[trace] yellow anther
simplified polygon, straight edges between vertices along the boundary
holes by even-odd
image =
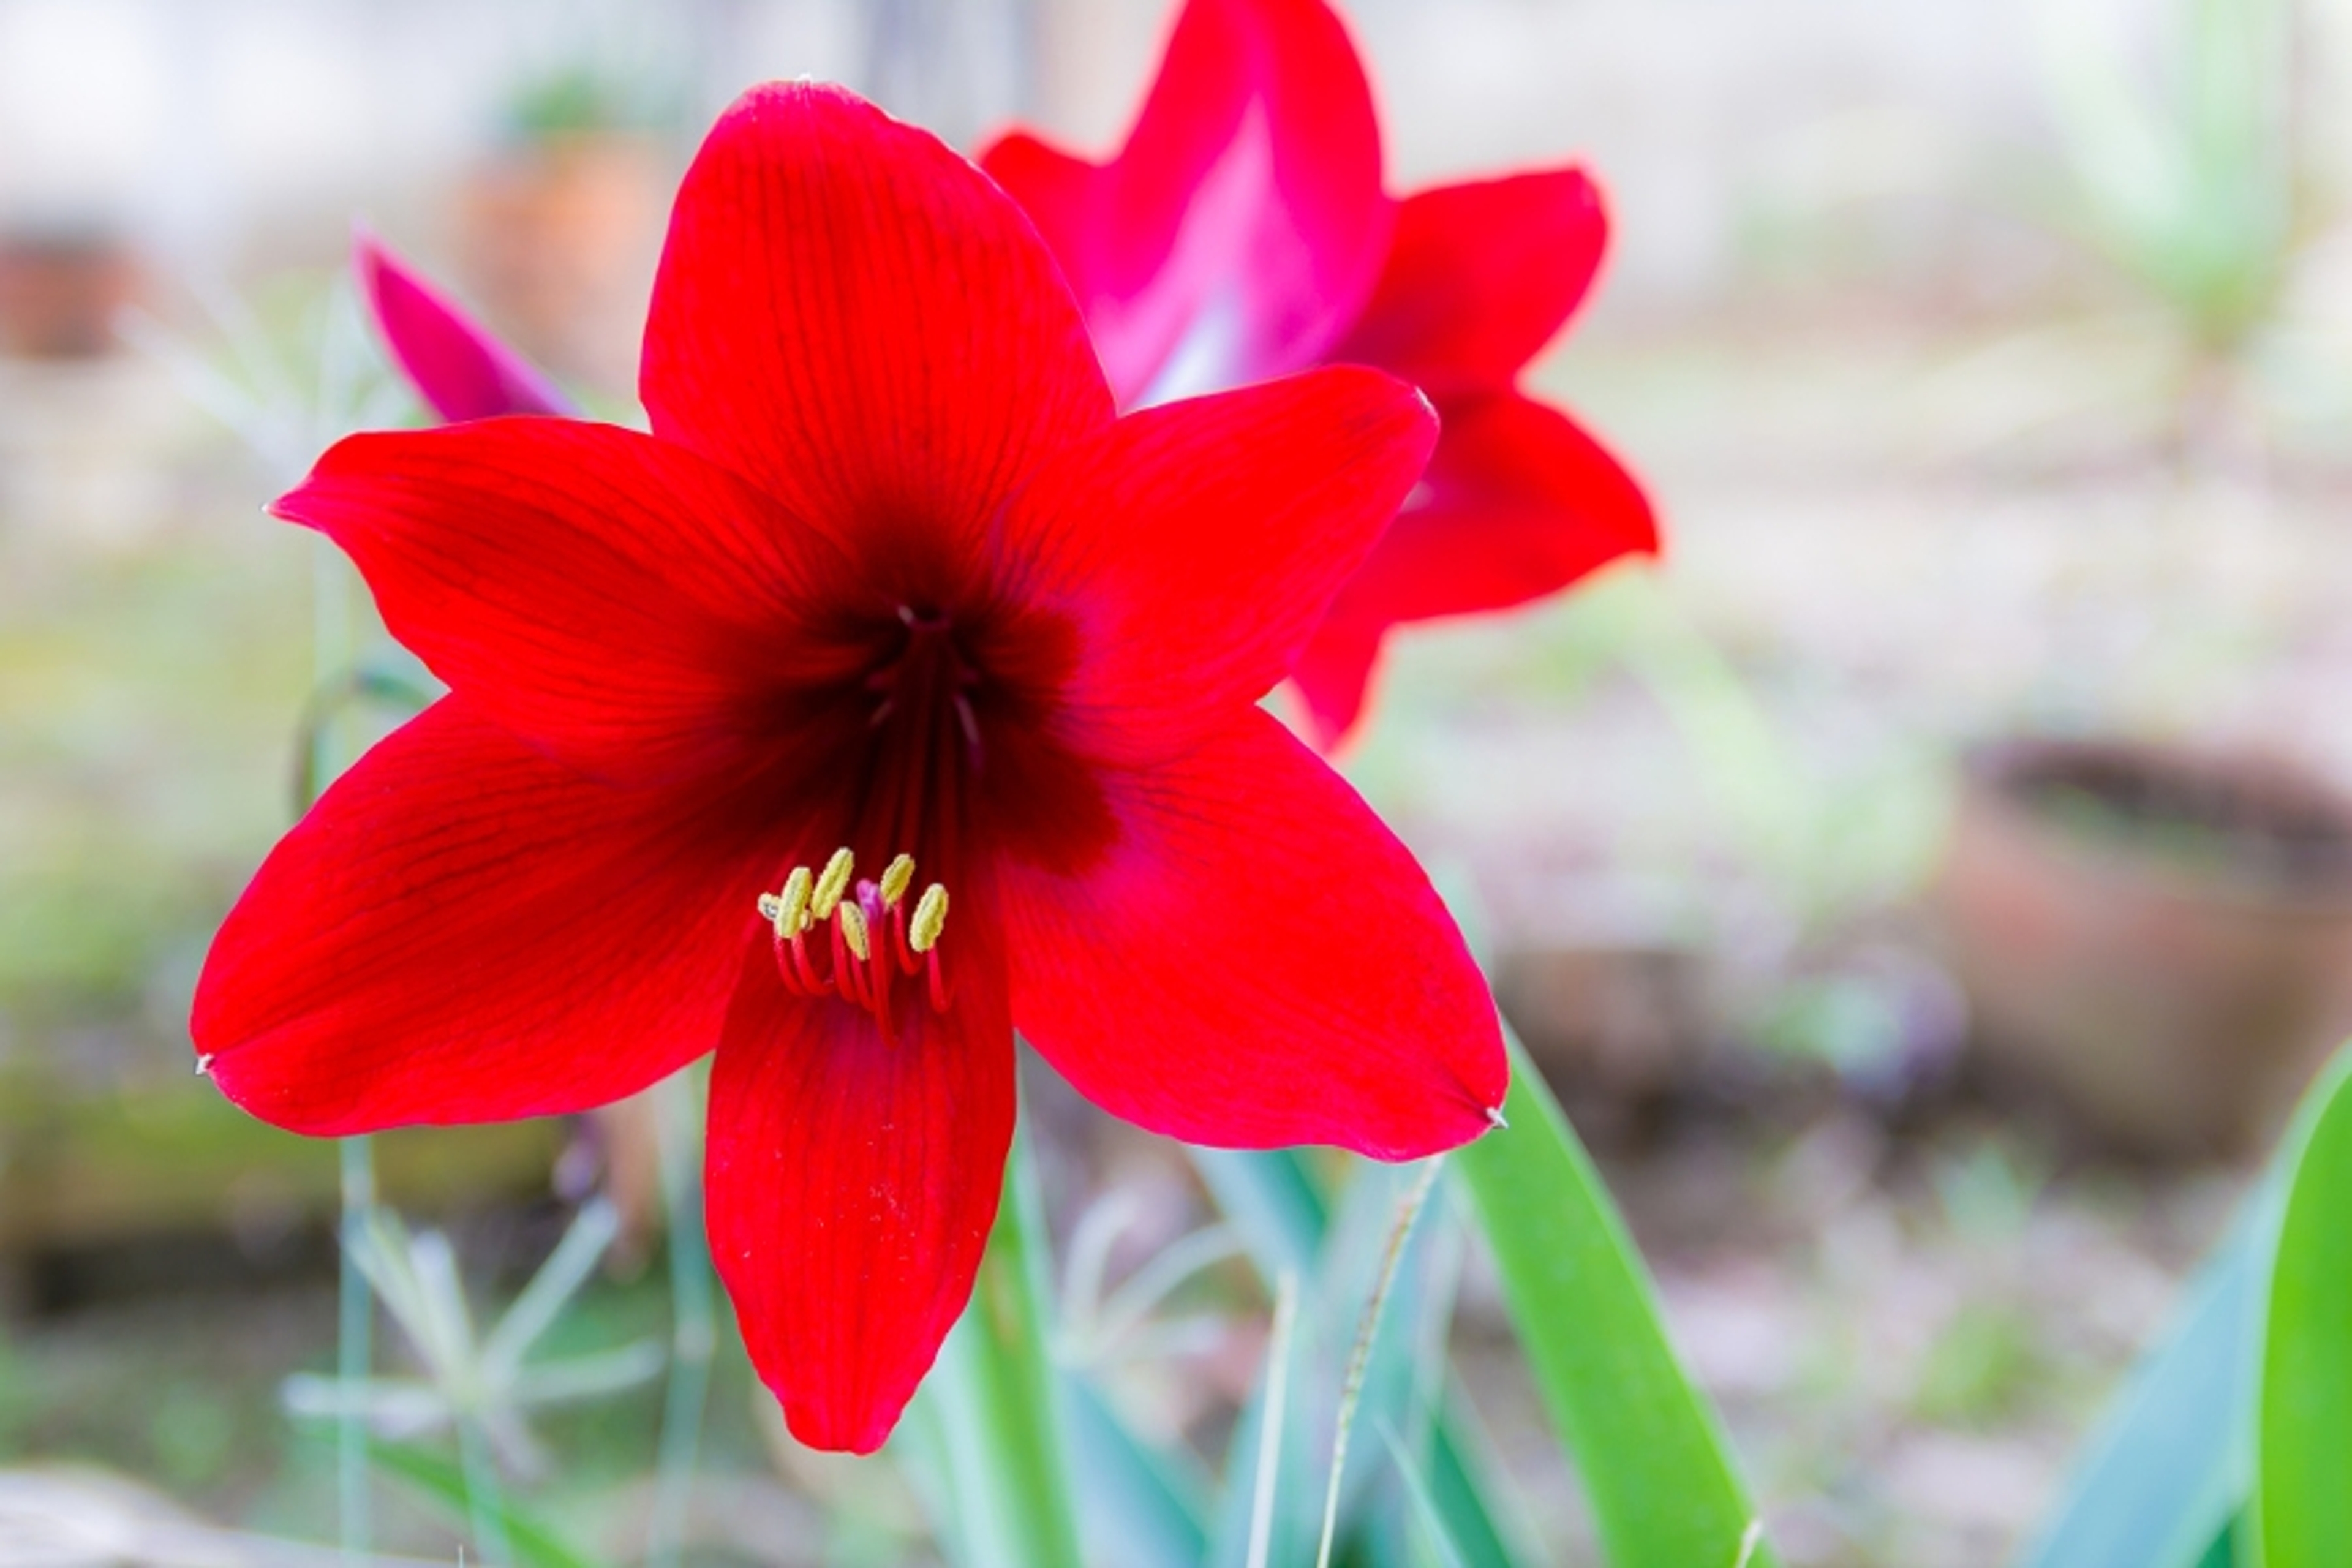
[[[830,919],[848,887],[854,866],[854,859],[850,850],[845,847],[834,853],[816,879],[808,910],[815,921]]]
[[[812,875],[806,867],[797,867],[788,876],[780,894],[762,894],[757,902],[761,914],[772,921],[777,940],[785,941],[798,935],[807,923],[806,913],[812,887]]]
[[[943,930],[949,904],[948,892],[942,885],[934,882],[923,893],[911,918],[908,939],[909,947],[917,953],[928,952],[937,942]]]
[[[863,963],[870,957],[870,951],[865,917],[859,906],[854,903],[844,903],[838,910],[838,923],[845,942],[855,958]]]
[[[909,855],[900,854],[891,861],[879,880],[878,889],[886,905],[895,905],[905,894],[911,883],[916,865]]]

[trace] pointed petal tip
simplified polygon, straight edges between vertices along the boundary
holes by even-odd
[[[1386,1163],[1409,1163],[1444,1155],[1508,1126],[1500,1106],[1503,1095],[1498,1089],[1490,1094],[1474,1090],[1456,1078],[1451,1086],[1453,1092],[1442,1096],[1443,1106],[1427,1116],[1426,1125],[1394,1142],[1346,1142],[1346,1146],[1365,1156]]]
[[[385,248],[374,226],[362,216],[354,215],[351,221],[350,231],[354,275],[373,303],[376,275],[385,259]]]
[[[541,372],[492,334],[380,238],[363,220],[353,221],[353,268],[376,331],[404,376],[425,403],[445,421],[455,422],[513,414],[575,415],[576,407]]]
[[[990,513],[1026,480],[1046,456],[1111,420],[1111,399],[1080,314],[1052,254],[1018,205],[961,152],[836,85],[767,82],[736,98],[702,142],[679,187],[653,287],[638,386],[655,434],[723,462],[807,517],[852,517],[880,508],[938,520],[943,532]]]
[[[866,1457],[877,1452],[890,1437],[911,1395],[911,1390],[883,1408],[872,1405],[859,1410],[821,1408],[790,1399],[772,1384],[768,1384],[770,1393],[778,1399],[787,1429],[794,1440],[812,1450]]]

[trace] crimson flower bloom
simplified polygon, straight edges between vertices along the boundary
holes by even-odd
[[[1365,75],[1340,22],[1320,0],[1187,0],[1140,115],[1119,153],[1097,166],[1016,132],[982,154],[983,168],[1027,208],[1072,281],[1119,405],[1131,407],[1334,362],[1377,365],[1419,384],[1437,405],[1444,429],[1426,478],[1356,576],[1342,589],[1294,672],[1319,741],[1333,745],[1356,723],[1385,631],[1395,624],[1511,606],[1553,593],[1617,557],[1656,550],[1654,520],[1640,488],[1611,456],[1565,415],[1515,390],[1516,375],[1560,331],[1588,290],[1606,244],[1606,217],[1594,183],[1576,167],[1433,189],[1394,201],[1383,193],[1379,128]]]
[[[1350,789],[1258,706],[1423,468],[1434,422],[1412,390],[1377,371],[1339,368],[1118,417],[1067,286],[1020,210],[961,156],[837,89],[761,88],[723,116],[684,181],[654,294],[640,384],[653,434],[563,419],[507,418],[345,439],[275,510],[336,540],[367,577],[389,627],[448,684],[450,694],[363,757],[274,850],[223,926],[197,988],[193,1026],[203,1065],[233,1100],[278,1125],[320,1134],[574,1111],[636,1091],[713,1047],[706,1179],[713,1250],[755,1363],[805,1442],[866,1451],[882,1442],[971,1289],[1014,1121],[1014,1027],[1098,1105],[1156,1131],[1221,1146],[1328,1142],[1391,1160],[1440,1152],[1485,1131],[1507,1078],[1491,1000],[1425,875]]]

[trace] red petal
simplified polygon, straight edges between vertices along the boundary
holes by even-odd
[[[1379,127],[1363,70],[1342,24],[1320,0],[1189,0],[1171,37],[1158,78],[1125,146],[1112,163],[1094,168],[1017,133],[983,154],[983,166],[1028,209],[1069,274],[1121,405],[1256,381],[1311,365],[1355,316],[1378,274],[1392,209],[1381,190]]]
[[[541,373],[501,342],[368,233],[356,237],[354,265],[378,329],[398,365],[417,392],[444,421],[462,421],[508,415],[570,415],[575,407]]]
[[[328,451],[306,483],[276,504],[278,515],[323,531],[353,557],[394,634],[480,711],[573,764],[613,779],[671,778],[738,762],[747,747],[774,744],[777,715],[759,697],[768,678],[818,679],[827,668],[813,616],[844,567],[829,543],[732,475],[681,448],[617,427],[567,421],[511,419],[435,430],[354,436]]]
[[[784,990],[765,952],[756,954],[726,1025],[710,1086],[707,1187],[712,1256],[730,1294],[753,1365],[782,1403],[790,1430],[809,1447],[868,1453],[884,1442],[968,1299],[997,1205],[1015,1115],[1013,1053],[1002,959],[961,887],[940,951],[954,975],[951,1008],[943,1016],[919,1009],[895,1042],[885,1042],[868,1015],[839,1002],[805,1000]]]
[[[1588,291],[1606,245],[1607,221],[1600,193],[1582,170],[1571,168],[1432,190],[1403,200],[1380,283],[1352,330],[1328,357],[1387,368],[1438,397],[1502,389],[1560,331]]]
[[[1074,669],[1063,694],[1074,744],[1094,755],[1132,761],[1166,756],[1281,679],[1333,594],[1363,558],[1422,471],[1435,437],[1435,417],[1412,389],[1378,372],[1347,366],[1313,372],[1245,390],[1171,404],[1128,416],[1046,469],[1006,520],[1004,550],[1022,564],[1024,602],[1056,612],[1080,629]]]
[[[1327,754],[1339,751],[1351,735],[1364,710],[1375,671],[1380,665],[1387,626],[1360,619],[1326,619],[1292,666],[1292,679],[1304,707],[1305,727],[1316,745]]]
[[[802,83],[762,86],[739,99],[709,136],[681,187],[654,293],[640,387],[656,431],[729,465],[817,524],[840,530],[909,521],[977,542],[994,511],[1044,456],[1107,421],[1110,404],[1080,319],[1050,255],[1017,208],[970,163],[925,132],[901,124],[842,89]]]
[[[1348,786],[1263,710],[1246,710],[1188,754],[1159,768],[1109,776],[1121,838],[1095,867],[1073,876],[1013,866],[1006,870],[1007,934],[1014,968],[1013,1016],[1024,1035],[1079,1089],[1106,1110],[1153,1131],[1202,1144],[1245,1147],[1329,1142],[1384,1159],[1413,1158],[1453,1147],[1483,1133],[1508,1083],[1494,1005],[1455,927],[1412,857]]]
[[[1352,727],[1362,704],[1365,681],[1381,635],[1393,624],[1512,607],[1553,594],[1617,558],[1657,552],[1659,538],[1648,499],[1621,465],[1565,416],[1512,392],[1448,406],[1423,492],[1400,515],[1333,602],[1326,621],[1293,671],[1322,744],[1333,745]]]
[[[667,791],[620,791],[572,774],[482,720],[452,696],[380,743],[342,777],[270,854],[215,938],[197,989],[191,1028],[213,1078],[230,1099],[268,1121],[310,1134],[343,1134],[403,1124],[469,1122],[580,1110],[639,1090],[716,1044],[764,872],[794,847],[761,852],[761,818],[738,799],[686,803]]]

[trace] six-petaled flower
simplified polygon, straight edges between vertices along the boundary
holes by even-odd
[[[503,418],[344,440],[275,510],[332,538],[358,563],[391,629],[448,685],[448,695],[361,759],[275,849],[222,928],[197,988],[194,1039],[227,1096],[276,1124],[319,1134],[572,1111],[634,1092],[713,1048],[706,1177],[712,1247],[754,1362],[805,1441],[866,1451],[883,1440],[972,1287],[1014,1121],[1014,1028],[1097,1104],[1152,1130],[1213,1145],[1333,1143],[1387,1159],[1428,1155],[1485,1132],[1507,1078],[1491,1000],[1426,876],[1349,788],[1259,707],[1422,473],[1436,428],[1423,398],[1376,370],[1330,369],[1118,416],[1078,308],[1021,210],[959,155],[836,89],[761,88],[720,120],[679,192],[647,324],[640,389],[652,434],[560,418]]]

